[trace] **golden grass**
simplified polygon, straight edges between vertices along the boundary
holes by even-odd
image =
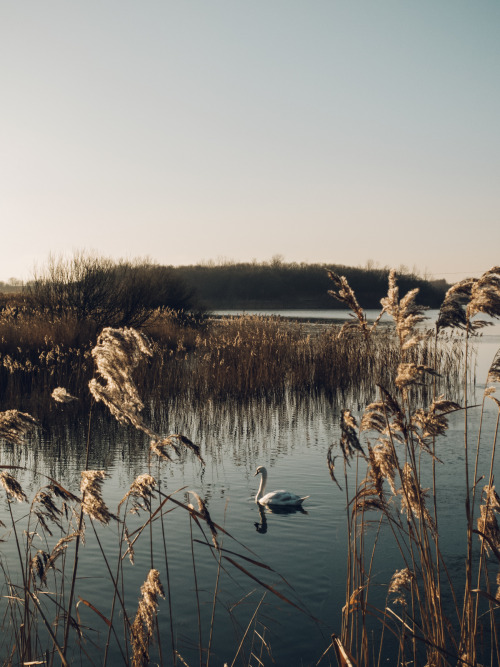
[[[349,544],[346,595],[340,639],[333,633],[332,646],[341,660],[369,666],[381,661],[385,631],[395,634],[400,649],[394,665],[416,664],[423,658],[434,667],[477,664],[477,629],[487,621],[491,632],[491,656],[500,658],[496,624],[498,609],[490,558],[500,559],[500,536],[496,517],[500,504],[493,485],[496,435],[477,525],[473,513],[479,470],[469,471],[471,457],[465,425],[466,579],[463,592],[449,579],[439,543],[439,511],[435,500],[438,481],[436,439],[446,432],[448,414],[460,408],[455,401],[441,396],[455,383],[460,369],[467,379],[471,333],[481,325],[471,319],[478,313],[500,314],[497,269],[449,294],[434,334],[420,329],[424,310],[417,305],[415,289],[400,299],[394,273],[390,277],[388,294],[381,309],[392,316],[395,326],[369,325],[345,279],[331,275],[339,296],[353,308],[356,320],[347,327],[329,327],[312,335],[301,326],[281,319],[246,316],[216,320],[200,330],[187,329],[168,318],[157,317],[142,334],[130,329],[104,329],[89,347],[79,345],[74,321],[45,323],[33,313],[4,314],[0,322],[3,399],[22,407],[31,400],[42,413],[51,401],[68,401],[68,409],[88,409],[91,396],[120,422],[132,425],[151,438],[150,468],[137,478],[112,514],[101,494],[107,471],[89,469],[89,429],[79,497],[66,490],[54,479],[36,492],[28,513],[28,529],[21,535],[12,512],[12,501],[27,503],[28,497],[11,472],[1,471],[0,483],[5,491],[22,584],[3,569],[9,594],[3,641],[9,648],[9,664],[32,664],[56,654],[63,665],[79,645],[79,661],[85,661],[85,627],[79,620],[79,604],[91,610],[104,627],[103,665],[112,645],[121,654],[124,664],[143,665],[153,660],[164,663],[157,615],[158,599],[166,593],[169,605],[168,533],[165,524],[169,508],[182,508],[191,527],[199,527],[202,542],[216,557],[217,580],[211,609],[216,609],[221,567],[233,567],[285,603],[298,606],[247,568],[266,568],[252,556],[226,551],[222,541],[232,539],[212,518],[205,502],[193,491],[197,506],[166,494],[152,472],[174,453],[186,450],[201,459],[200,449],[183,434],[162,435],[149,423],[147,405],[167,394],[204,402],[209,397],[280,397],[287,391],[348,396],[354,385],[369,404],[359,420],[351,408],[342,410],[339,456],[343,462]],[[80,547],[90,527],[100,547],[96,523],[117,527],[118,555],[113,563],[101,547],[102,566],[114,588],[110,611],[77,594]],[[371,606],[372,569],[379,532],[372,541],[367,536],[374,515],[379,517],[377,532],[385,523],[399,548],[401,561],[387,587],[388,602],[383,610]],[[134,619],[128,609],[123,557],[132,554],[138,539],[150,541],[151,563]],[[18,445],[37,423],[28,413],[12,409],[0,414],[0,436]],[[164,548],[165,592],[153,563],[153,532]],[[424,488],[420,466],[427,456],[433,469],[433,495]],[[442,331],[451,325],[465,330],[465,353]],[[199,664],[210,663],[214,613],[207,648],[202,645],[203,634],[199,627]],[[358,470],[366,463],[365,477],[350,489],[347,468],[354,459]],[[172,607],[169,608],[172,664],[184,662],[177,652]],[[454,599],[453,620],[445,616],[442,605],[446,585]],[[378,643],[375,647],[369,637],[369,616],[379,622]],[[193,543],[190,538],[198,620],[201,625]],[[330,473],[336,483],[335,458],[332,447],[327,456]],[[141,515],[140,528],[129,528],[129,511]],[[488,379],[498,383],[498,362],[494,362]],[[42,534],[47,546],[37,550],[33,536]],[[492,385],[484,395],[495,400]],[[488,603],[479,606],[478,590]],[[40,596],[50,586],[52,597]],[[466,380],[462,397],[467,408]],[[472,550],[475,535],[480,549]],[[392,608],[398,599],[403,611]]]
[[[448,292],[435,328],[434,341],[437,350],[442,332],[451,327],[465,331],[461,369],[463,380],[462,406],[438,393],[436,356],[429,345],[423,355],[414,353],[422,346],[422,332],[417,328],[423,313],[415,301],[416,291],[410,292],[400,299],[393,273],[390,278],[388,296],[381,301],[383,309],[393,317],[398,342],[397,363],[390,366],[393,381],[379,383],[377,400],[369,404],[361,414],[360,427],[349,410],[343,410],[339,448],[343,459],[349,543],[347,585],[341,637],[331,644],[335,648],[339,642],[346,654],[354,656],[357,665],[381,664],[384,638],[391,633],[396,637],[398,654],[392,657],[394,665],[425,664],[440,667],[452,665],[478,665],[479,658],[500,664],[500,648],[497,626],[500,607],[491,586],[495,570],[500,564],[500,532],[497,521],[500,503],[492,488],[496,443],[496,430],[491,449],[490,469],[482,475],[478,469],[480,437],[479,432],[473,469],[467,422],[470,335],[484,327],[486,322],[472,318],[481,313],[500,318],[500,268],[494,267],[480,278],[463,281]],[[439,507],[436,499],[439,488],[439,461],[438,438],[446,434],[449,415],[458,410],[464,415],[464,495],[457,508],[465,506],[465,581],[451,580],[441,548],[439,533]],[[376,558],[378,540],[382,527],[387,538],[391,535],[399,555],[399,567],[387,585],[386,608],[377,608],[370,603],[371,590],[377,581],[372,569]],[[347,467],[355,457],[358,467],[367,466],[365,477],[350,489]],[[333,481],[339,485],[333,445],[328,452],[327,463]],[[483,491],[483,503],[474,512],[478,483],[483,478],[489,480]],[[500,403],[493,395],[497,387],[493,385],[485,389],[481,414],[482,423],[485,398],[494,398],[499,408],[497,427],[500,419]],[[427,458],[432,470],[433,489],[424,488],[423,481]],[[359,326],[369,345],[372,339],[353,301],[352,308],[359,321]],[[499,380],[497,355],[488,374],[488,381],[497,384]],[[429,386],[429,400],[424,403],[421,385]],[[443,610],[444,597],[452,600],[452,609]],[[378,627],[377,640],[372,640],[368,634]],[[369,537],[369,529],[376,525],[375,534]],[[474,533],[478,534],[478,542],[473,543]],[[480,635],[487,646],[481,647]]]

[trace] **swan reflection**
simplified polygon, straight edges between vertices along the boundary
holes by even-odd
[[[255,522],[254,525],[256,528],[257,532],[264,534],[267,532],[267,519],[266,514],[292,514],[299,513],[307,515],[309,513],[301,506],[265,506],[258,504],[257,505],[260,517],[260,522]]]

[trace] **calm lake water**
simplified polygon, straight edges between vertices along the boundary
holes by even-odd
[[[231,401],[192,405],[166,397],[162,405],[148,406],[149,416],[166,433],[182,433],[201,446],[205,467],[189,453],[176,462],[153,466],[151,472],[161,483],[161,491],[184,503],[197,501],[185,494],[192,490],[204,499],[213,521],[230,533],[220,537],[224,548],[240,555],[224,554],[302,609],[295,608],[268,590],[252,624],[236,664],[259,664],[250,660],[251,640],[264,665],[315,665],[329,644],[331,632],[341,633],[341,610],[345,602],[346,556],[346,497],[330,479],[325,457],[331,443],[339,440],[339,405],[326,398],[289,395],[277,402],[255,399],[242,405]],[[184,509],[167,502],[164,520],[171,599],[160,600],[161,645],[164,664],[172,664],[169,602],[171,603],[174,646],[189,666],[199,665],[196,581],[199,593],[203,647],[207,647],[216,584],[217,593],[211,665],[231,664],[244,633],[266,590],[225,558],[220,569],[210,546],[192,541],[205,539]],[[51,475],[78,495],[89,425],[87,416],[77,415],[71,406],[59,406],[56,422],[21,448],[0,443],[1,463],[28,467],[28,471],[15,474],[30,498],[44,482],[40,474]],[[148,439],[133,429],[118,425],[97,405],[90,426],[91,457],[89,468],[106,469],[110,476],[104,487],[104,499],[113,513],[136,476],[148,470]],[[456,413],[450,417],[450,430],[438,443],[439,504],[441,508],[439,527],[452,579],[462,581],[465,539],[463,453],[463,413]],[[88,525],[86,543],[82,549],[77,593],[109,617],[112,586],[98,545]],[[141,586],[151,566],[156,566],[167,589],[164,544],[157,524],[153,544],[154,558],[151,564],[148,530],[135,545],[135,565],[124,563],[129,615],[134,617]],[[253,477],[258,464],[268,467],[268,490],[283,488],[311,497],[304,503],[304,513],[260,513],[254,499],[260,477]],[[80,604],[81,621],[93,629],[83,647],[86,658],[75,647],[74,664],[100,664],[106,632],[93,611]],[[476,397],[480,401],[488,367],[500,344],[500,327],[490,327],[478,343]],[[392,541],[381,539],[373,570],[374,581],[385,585],[394,571],[404,566]],[[480,474],[488,473],[497,410],[489,400],[480,459]],[[118,555],[119,529],[114,521],[107,527],[98,527],[98,534],[114,569]],[[7,529],[0,529],[2,565],[14,575],[16,567],[14,542]],[[354,395],[341,404],[359,415],[364,407]],[[326,317],[322,310],[278,314],[307,318]],[[470,433],[477,433],[479,409],[470,410]],[[122,664],[122,657],[112,643],[108,665]],[[143,524],[147,516],[130,517],[130,530]],[[9,526],[7,508],[2,491],[2,520]],[[274,663],[270,658],[254,630],[260,634],[271,649]],[[16,516],[22,518],[27,506],[15,503]],[[348,473],[351,492],[355,485],[355,466]],[[387,588],[380,586],[380,600],[371,600],[383,604]],[[7,648],[0,639],[0,657],[5,660]],[[321,664],[336,664],[333,655],[328,654]],[[330,311],[333,318],[342,318],[342,311]],[[266,564],[270,569],[259,567],[257,562]],[[16,406],[0,406],[3,411]]]

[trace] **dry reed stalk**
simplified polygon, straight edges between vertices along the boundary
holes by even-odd
[[[121,505],[131,497],[133,498],[132,507],[129,511],[133,513],[138,513],[139,509],[151,510],[151,500],[155,497],[153,490],[156,485],[156,480],[150,474],[146,473],[136,477],[127,493],[118,504],[118,512],[120,511]],[[144,500],[144,505],[139,501]]]
[[[217,530],[212,520],[209,512],[207,508],[205,503],[197,493],[193,491],[188,492],[194,496],[197,501],[198,507],[198,511],[202,518],[208,526],[212,536],[212,540],[214,545],[216,549],[219,549],[218,538],[217,540],[218,535]]]
[[[69,403],[75,400],[79,400],[77,398],[68,393],[66,389],[62,387],[58,387],[53,390],[51,395],[53,399],[57,402],[62,403]]]
[[[156,617],[158,606],[158,597],[165,597],[164,591],[159,576],[159,572],[155,569],[151,569],[148,574],[147,579],[141,587],[141,594],[136,615],[130,631],[130,641],[132,649],[132,667],[142,667],[150,664],[149,655],[149,644],[153,637],[154,622]]]
[[[387,297],[381,299],[381,303],[384,309],[393,319],[396,326],[396,330],[400,343],[401,351],[406,352],[417,345],[421,341],[421,336],[417,333],[416,328],[425,319],[424,312],[428,309],[416,303],[416,298],[419,292],[418,288],[409,291],[400,301],[399,296],[399,290],[396,280],[396,272],[392,269],[389,274],[389,285]]]
[[[0,474],[0,483],[4,488],[6,492],[9,499],[15,499],[19,502],[27,502],[27,497],[18,481],[9,473],[1,471]]]
[[[389,583],[388,593],[396,595],[396,596],[393,600],[394,603],[399,604],[406,607],[407,601],[403,591],[410,591],[412,583],[414,580],[414,574],[407,568],[395,571]]]
[[[477,519],[477,527],[480,534],[480,539],[487,554],[495,550],[497,554],[500,554],[500,530],[496,516],[496,513],[500,512],[500,500],[494,486],[485,485],[483,489],[484,497],[483,503],[480,506],[480,515]]]
[[[96,520],[104,524],[108,524],[111,519],[118,519],[115,515],[111,514],[103,500],[102,495],[102,485],[105,478],[110,476],[105,471],[101,470],[86,470],[81,472],[81,483],[80,488],[82,496],[82,511],[92,519]]]
[[[90,392],[96,401],[102,401],[108,408],[117,421],[123,424],[130,424],[154,437],[154,433],[145,426],[141,415],[144,405],[139,396],[136,385],[132,376],[133,372],[144,358],[153,356],[151,349],[145,338],[135,330],[127,328],[119,329],[113,329],[108,327],[102,331],[92,352],[99,379],[93,378],[89,384]]]
[[[11,444],[19,445],[23,443],[25,436],[29,432],[35,427],[39,425],[37,420],[30,415],[16,410],[9,410],[4,412],[0,412],[0,438],[7,440]]]
[[[368,473],[348,503],[352,505],[352,517],[348,517],[349,553],[353,552],[349,567],[348,601],[358,600],[354,607],[349,601],[344,611],[342,638],[347,647],[355,646],[361,664],[369,664],[368,649],[365,631],[366,601],[370,582],[364,570],[364,537],[367,520],[364,512],[374,509],[387,518],[404,560],[408,554],[411,566],[399,571],[389,586],[390,593],[397,593],[404,584],[412,593],[411,613],[413,629],[409,626],[414,662],[417,656],[417,627],[423,635],[429,665],[443,665],[447,641],[441,606],[439,564],[441,559],[435,523],[426,506],[426,490],[422,488],[419,477],[419,448],[432,458],[433,471],[437,457],[435,453],[435,439],[445,434],[448,427],[447,415],[461,408],[457,403],[436,395],[427,409],[414,407],[415,387],[424,383],[427,378],[436,378],[437,337],[432,355],[426,353],[429,337],[417,329],[424,318],[424,309],[416,304],[417,290],[413,290],[400,300],[394,272],[390,272],[387,298],[381,300],[383,308],[394,320],[399,343],[400,356],[394,383],[401,399],[396,398],[379,384],[382,399],[369,404],[362,416],[359,431],[360,435],[372,431],[379,435],[375,446],[368,442]],[[470,295],[474,285],[468,284],[448,294],[447,308],[439,321],[440,328],[453,321],[466,322],[464,290]],[[348,412],[343,415],[341,446],[346,464],[359,448],[351,446],[353,441],[361,447],[353,419]],[[392,505],[385,501],[383,481],[388,481],[393,494],[401,496],[401,512],[407,515],[406,527],[392,512]],[[334,482],[332,447],[327,462]],[[428,532],[434,536],[435,557],[431,554]],[[477,296],[476,301],[484,311],[486,303]],[[487,302],[496,307],[495,299],[490,293]],[[488,284],[500,284],[500,280],[490,278]],[[357,611],[352,620],[348,614]],[[398,446],[403,449],[398,457]]]

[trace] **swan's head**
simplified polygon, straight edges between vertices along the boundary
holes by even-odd
[[[263,474],[263,475],[267,473],[267,471],[265,467],[263,466],[259,466],[256,471],[254,475],[255,476],[257,476],[259,474]]]

